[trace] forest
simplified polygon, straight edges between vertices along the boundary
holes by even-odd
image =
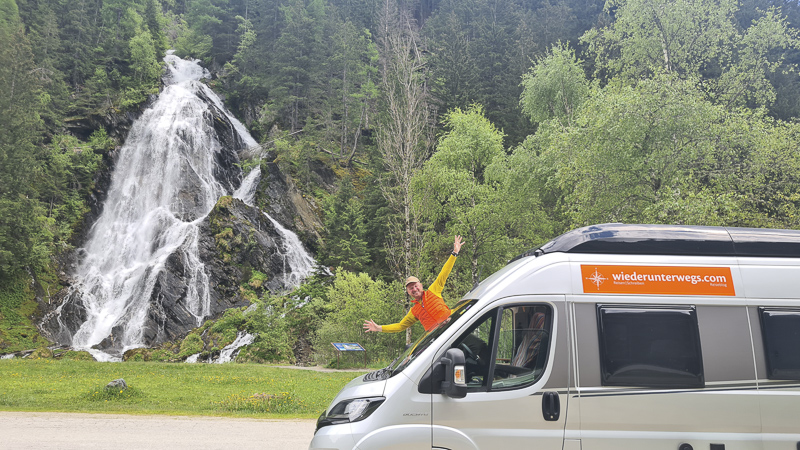
[[[681,224],[794,229],[800,227],[800,3],[778,0],[165,0],[0,0],[0,339],[8,349],[35,347],[35,290],[58,290],[62,254],[81,245],[96,201],[95,185],[107,173],[130,120],[142,112],[162,88],[163,58],[169,48],[179,56],[200,59],[213,75],[208,83],[315,207],[323,227],[302,236],[321,269],[292,293],[265,293],[243,284],[244,297],[272,306],[270,317],[245,317],[243,311],[230,311],[219,322],[261,331],[262,352],[252,352],[251,361],[294,360],[292,349],[303,340],[329,359],[329,341],[361,341],[386,359],[413,336],[364,336],[359,325],[366,317],[381,323],[398,321],[410,305],[399,280],[416,274],[426,285],[435,278],[452,248],[454,234],[466,241],[443,294],[450,305],[515,256],[575,227],[608,222]],[[320,167],[336,175],[332,182],[319,177]],[[244,168],[260,163],[243,159]]]

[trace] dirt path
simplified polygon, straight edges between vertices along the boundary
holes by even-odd
[[[51,449],[66,450],[79,449],[83,450],[140,449],[192,450],[231,449],[306,450],[313,436],[315,420],[279,420],[173,416],[144,416],[72,413],[0,412],[0,448],[11,450],[28,449],[47,450]]]

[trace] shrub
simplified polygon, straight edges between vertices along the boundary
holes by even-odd
[[[202,338],[198,334],[192,333],[187,335],[181,344],[179,356],[180,358],[184,358],[202,351],[204,346]]]
[[[253,343],[240,351],[236,359],[237,362],[252,362],[256,363],[275,362],[293,362],[294,358],[288,330],[282,297],[273,297],[256,303],[256,308],[249,311],[245,317],[246,321],[245,329],[250,333],[257,336]]]
[[[401,283],[395,282],[389,283],[373,280],[365,273],[356,274],[339,269],[332,285],[327,288],[326,295],[331,307],[331,311],[324,320],[312,339],[318,363],[327,364],[336,359],[336,353],[330,342],[358,342],[366,349],[368,360],[393,360],[405,346],[405,333],[365,333],[362,327],[364,320],[370,319],[380,324],[397,323],[406,313],[404,308],[405,296]]]

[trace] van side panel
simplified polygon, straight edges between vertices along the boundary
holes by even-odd
[[[767,260],[762,258],[758,259],[743,260],[740,270],[745,290],[743,294],[750,298],[792,299],[796,301],[800,293],[800,269],[797,265],[800,261],[793,259],[775,259]],[[763,264],[753,265],[758,262],[763,262]]]
[[[578,357],[581,450],[640,449],[675,450],[684,442],[696,448],[710,448],[710,444],[724,444],[726,450],[761,450],[760,425],[757,400],[755,393],[753,353],[748,337],[748,323],[745,305],[723,306],[702,306],[697,308],[698,322],[702,341],[703,363],[708,377],[705,388],[659,388],[615,386],[601,386],[599,344],[596,305],[600,300],[604,304],[633,304],[644,305],[674,304],[676,299],[666,303],[663,297],[606,296],[602,297],[575,296],[571,299],[575,304]],[[690,297],[680,303],[694,304]],[[727,356],[717,357],[714,353],[722,351]],[[733,361],[720,360],[735,354]],[[717,315],[721,315],[725,321],[718,320]],[[736,328],[744,337],[737,335]],[[730,345],[735,349],[722,348]]]
[[[712,383],[738,384],[743,388],[747,388],[753,395],[757,387],[755,382],[756,377],[752,343],[750,339],[748,313],[746,306],[712,306],[698,305],[697,309],[699,328],[701,339],[705,378],[707,386]],[[756,414],[752,419],[753,423],[758,424],[760,420]],[[752,432],[758,432],[758,429],[751,429]]]
[[[597,387],[601,385],[599,350],[599,345],[597,335],[597,330],[596,307],[594,303],[574,303],[576,330],[576,335],[578,358],[578,370],[579,374],[578,383],[578,387]]]
[[[568,344],[567,309],[566,302],[554,302],[556,313],[556,321],[554,329],[559,330],[553,343],[554,354],[552,360],[552,371],[543,389],[556,390],[566,393],[568,389],[569,372],[570,348]],[[563,396],[560,403],[566,407],[567,401],[567,397]]]

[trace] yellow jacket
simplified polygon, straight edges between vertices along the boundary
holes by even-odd
[[[424,326],[427,332],[447,317],[449,317],[450,310],[444,303],[442,296],[442,292],[446,281],[455,263],[456,256],[451,255],[448,259],[434,283],[423,293],[422,302],[413,301],[415,304],[401,321],[397,323],[382,326],[381,331],[389,333],[399,332],[408,328],[421,319]]]

